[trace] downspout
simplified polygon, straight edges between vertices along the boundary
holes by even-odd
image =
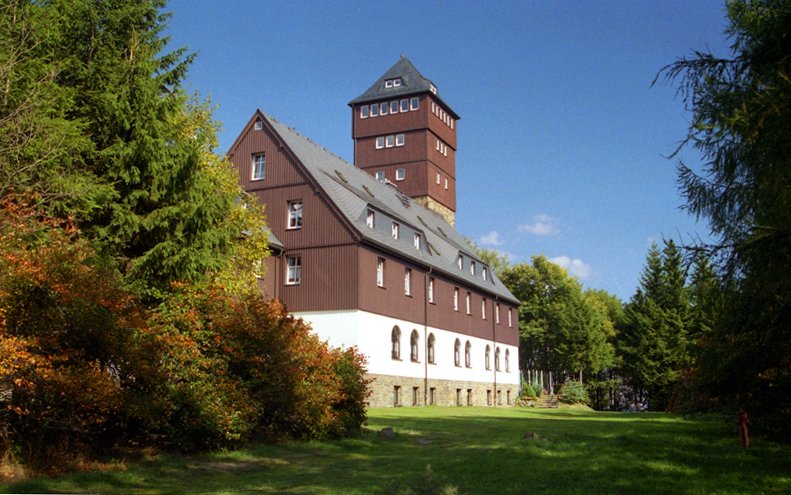
[[[491,316],[492,314],[492,339],[495,358],[497,357],[496,330],[496,322],[497,314],[495,313],[496,309],[496,301],[499,301],[499,296],[495,295],[495,297],[492,301]],[[498,399],[497,388],[497,368],[499,363],[496,359],[494,368],[493,366],[494,374],[494,386],[493,390],[494,392],[493,403],[496,408]]]
[[[424,278],[424,346],[424,406],[428,405],[427,401],[428,393],[428,333],[427,329],[428,319],[428,285],[430,276],[433,271],[433,266],[430,266],[429,269]]]

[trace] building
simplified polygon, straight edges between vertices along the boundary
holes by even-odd
[[[352,111],[355,165],[350,164],[258,109],[231,146],[227,156],[239,171],[242,187],[265,204],[275,247],[262,286],[269,295],[280,298],[293,313],[311,322],[315,331],[333,345],[356,346],[368,357],[368,372],[373,379],[370,405],[491,405],[512,403],[518,394],[518,302],[454,228],[456,132],[458,117],[441,98],[435,85],[421,75],[404,56],[367,91],[349,103]]]

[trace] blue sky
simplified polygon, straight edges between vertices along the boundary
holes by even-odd
[[[218,150],[225,152],[257,107],[347,160],[352,161],[351,117],[347,102],[362,93],[404,53],[437,86],[442,97],[459,115],[457,165],[457,229],[480,244],[507,254],[515,263],[540,253],[564,266],[587,287],[604,289],[627,301],[634,293],[650,242],[667,238],[685,241],[708,234],[708,228],[679,208],[684,203],[676,188],[675,161],[668,158],[685,134],[689,119],[671,84],[650,85],[659,69],[696,49],[710,49],[716,54],[727,54],[723,1],[561,1],[485,2],[457,1],[341,2],[291,1],[287,2],[170,0],[170,48],[185,46],[198,55],[188,77],[188,88],[216,104],[215,119],[222,123]],[[684,158],[694,165],[698,157],[687,153]]]

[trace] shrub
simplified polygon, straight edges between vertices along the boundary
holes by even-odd
[[[589,404],[589,398],[582,383],[575,380],[567,380],[560,389],[559,396],[560,394],[559,401],[570,404]]]
[[[537,396],[536,392],[535,391],[531,385],[527,385],[523,388],[522,393],[522,397],[525,398],[536,398]]]
[[[425,472],[421,475],[409,480],[397,480],[387,485],[381,493],[384,495],[462,495],[468,493],[458,487],[447,482],[443,477],[435,475],[430,465],[427,465]]]

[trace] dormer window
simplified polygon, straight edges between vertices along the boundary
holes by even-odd
[[[414,247],[419,250],[421,246],[421,236],[419,233],[415,233],[414,236]]]
[[[433,94],[437,94],[437,88],[432,84],[430,84],[430,90]]]
[[[374,228],[375,226],[375,213],[372,209],[367,211],[366,221],[366,225],[370,228]]]
[[[483,267],[482,270],[482,276],[483,280],[487,280],[488,278],[488,271],[486,267]]]
[[[391,79],[385,80],[385,88],[390,88],[397,87],[401,86],[402,82],[401,78],[393,78],[395,79]]]
[[[262,130],[263,128],[263,122],[260,120],[256,120],[254,125],[254,129],[257,130]]]
[[[398,223],[394,222],[392,224],[391,232],[393,239],[399,239],[399,237],[400,227]]]
[[[471,261],[470,268],[470,272],[472,276],[475,276],[476,274],[476,265],[474,261]]]
[[[458,255],[457,262],[458,269],[461,270],[463,269],[463,257],[460,253],[460,255]]]

